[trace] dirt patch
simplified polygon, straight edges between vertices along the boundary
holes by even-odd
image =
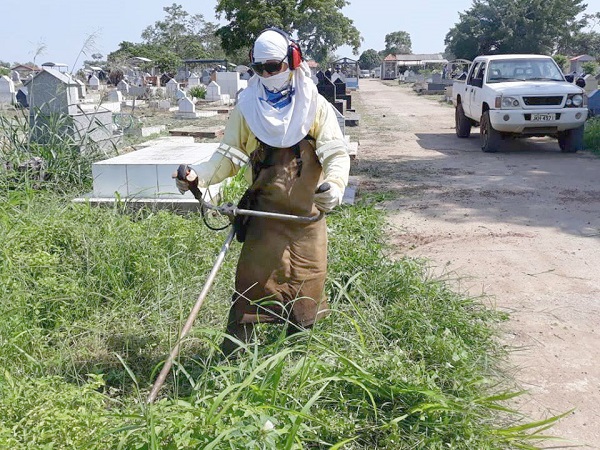
[[[398,254],[428,258],[435,274],[456,284],[456,288],[474,295],[486,295],[490,303],[510,314],[503,339],[512,349],[510,362],[516,379],[529,393],[517,399],[517,407],[534,420],[574,410],[549,431],[569,441],[548,443],[554,448],[566,448],[576,444],[600,450],[600,280],[600,191],[598,187],[599,159],[588,153],[562,154],[555,140],[544,138],[506,141],[501,153],[487,154],[480,151],[478,129],[473,129],[471,139],[458,139],[454,132],[454,110],[434,99],[416,96],[409,88],[365,78],[352,99],[362,117],[359,130],[350,130],[360,141],[359,156],[353,166],[353,174],[359,178],[361,191],[394,192],[394,199],[384,205],[389,212],[390,238]]]

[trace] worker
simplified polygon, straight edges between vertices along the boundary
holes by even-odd
[[[207,161],[192,168],[185,180],[176,180],[177,186],[182,193],[189,189],[189,183],[196,183],[201,188],[217,183],[237,173],[242,166],[249,164],[252,172],[252,183],[238,206],[242,208],[302,216],[316,216],[320,211],[327,212],[341,204],[349,173],[350,161],[345,142],[333,107],[317,90],[299,46],[283,30],[268,28],[258,36],[250,53],[251,67],[255,74],[248,82],[248,87],[240,93],[237,105],[232,111],[216,153]],[[328,313],[328,305],[323,291],[327,269],[327,235],[325,219],[302,223],[259,217],[237,216],[237,239],[244,242],[237,265],[234,294],[226,328],[227,335],[220,349],[228,356],[239,348],[235,341],[248,342],[257,323],[286,323],[288,335],[309,328]]]

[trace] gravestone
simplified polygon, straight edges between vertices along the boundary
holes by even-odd
[[[15,87],[13,81],[7,76],[0,76],[0,104],[8,104],[12,105],[16,102]]]
[[[191,74],[190,73],[189,71],[183,68],[179,68],[175,76],[175,80],[178,82],[182,83],[187,79],[189,78]]]
[[[325,78],[325,74],[320,70],[319,69],[316,73],[317,82],[316,84],[322,83],[324,78]]]
[[[205,85],[206,85],[210,84],[211,80],[210,72],[206,69],[205,68],[202,72],[200,79],[201,83]]]
[[[108,102],[116,102],[120,103],[123,101],[123,97],[121,92],[117,90],[110,90],[107,95]]]
[[[161,86],[166,86],[166,85],[172,78],[167,74],[165,73],[160,76],[160,82]]]
[[[100,82],[99,78],[95,75],[93,75],[89,78],[88,83],[90,90],[96,91],[99,90],[100,86]]]
[[[194,102],[190,99],[185,96],[179,100],[178,105],[179,109],[176,115],[178,118],[187,119],[194,119],[198,117],[195,110],[195,106]]]
[[[600,90],[596,90],[588,94],[588,108],[592,116],[600,116]]]
[[[186,94],[179,86],[175,92],[175,97],[178,101],[179,100],[188,96]]]
[[[100,105],[94,104],[84,104],[80,102],[78,85],[70,75],[48,68],[44,68],[26,85],[28,92],[29,112],[32,142],[44,144],[52,134],[57,133],[69,134],[83,151],[89,142],[94,142],[101,148],[114,148],[115,140],[120,138],[113,135],[112,112]],[[70,120],[58,122],[53,118],[57,115],[69,116]]]
[[[26,84],[28,91],[28,97],[31,109],[30,113],[38,112],[42,115],[59,114],[72,114],[77,113],[80,100],[78,84],[69,76],[54,69],[48,68],[44,68],[42,71],[37,73],[33,79]]]
[[[205,99],[209,101],[216,101],[221,100],[221,89],[219,84],[213,81],[212,81],[208,84],[206,92]]]
[[[26,108],[29,107],[27,95],[27,88],[25,87],[20,87],[16,95],[16,100],[18,104],[22,107]]]
[[[328,78],[324,76],[323,82],[317,85],[318,92],[334,106],[341,114],[345,116],[346,112],[346,101],[342,99],[336,99],[336,87],[334,83]]]
[[[588,94],[598,89],[598,81],[593,75],[589,74],[584,77],[584,80],[586,84],[584,89]]]
[[[116,87],[118,91],[125,95],[129,93],[130,87],[128,83],[124,80],[121,80],[117,85]]]
[[[431,83],[436,84],[441,84],[442,82],[442,75],[439,73],[433,73],[431,76]]]
[[[344,83],[339,77],[334,83],[336,90],[336,99],[339,100],[345,100],[346,102],[346,109],[352,109],[351,102],[351,95],[347,94],[346,85],[345,81]]]
[[[320,94],[327,99],[330,103],[335,104],[336,96],[336,88],[335,86],[328,77],[324,77],[318,85],[317,83],[317,89]]]
[[[166,95],[169,97],[174,98],[176,95],[176,93],[179,88],[179,84],[173,79],[171,79],[167,82],[166,87]]]
[[[11,72],[11,78],[14,83],[21,83],[20,73],[14,70],[12,71]]]
[[[171,104],[170,100],[164,99],[158,101],[158,109],[163,110],[168,110],[171,108]]]
[[[187,83],[188,88],[191,87],[200,85],[201,83],[200,77],[195,73],[192,73],[189,78],[188,81],[188,85]]]
[[[86,86],[84,82],[76,78],[72,77],[74,81],[78,84],[78,90],[80,99],[86,98],[87,92]]]
[[[240,79],[239,73],[234,71],[235,72],[216,72],[216,82],[220,86],[221,94],[229,95],[230,98],[234,98],[236,94],[239,90],[247,87],[247,80]]]

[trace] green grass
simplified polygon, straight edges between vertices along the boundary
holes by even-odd
[[[89,161],[59,140],[42,149],[22,140],[27,131],[13,133],[12,124],[4,123],[1,162],[25,160],[37,151],[54,150],[49,179],[32,181],[32,173],[0,169],[0,442],[0,448],[21,449],[326,449],[490,449],[531,448],[554,418],[532,424],[506,406],[513,395],[513,381],[501,374],[506,356],[496,337],[497,325],[507,317],[429,277],[425,263],[411,259],[394,260],[389,256],[383,232],[385,220],[375,197],[341,208],[328,217],[330,245],[327,291],[333,313],[313,329],[287,338],[280,326],[259,326],[256,340],[247,346],[244,354],[233,361],[223,360],[218,350],[231,297],[239,244],[233,244],[157,403],[147,406],[145,397],[205,281],[227,232],[209,231],[198,214],[181,215],[148,209],[131,212],[123,202],[103,209],[69,201],[75,194],[89,189]],[[230,185],[226,199],[238,198],[245,186],[240,176]]]
[[[232,362],[221,362],[217,349],[228,307],[238,244],[230,252],[170,380],[159,403],[145,407],[144,398],[181,325],[190,310],[225,236],[206,229],[197,215],[184,216],[148,210],[128,214],[123,207],[99,208],[73,203],[55,194],[29,190],[4,190],[0,202],[0,287],[3,301],[0,307],[0,426],[0,448],[32,448],[119,448],[325,448],[349,440],[342,448],[368,449],[375,448],[511,448],[511,441],[531,441],[519,431],[506,431],[519,415],[498,410],[507,390],[497,369],[504,355],[494,336],[497,322],[504,317],[428,278],[425,265],[412,259],[393,261],[387,257],[382,231],[384,216],[369,202],[342,209],[328,218],[330,233],[330,275],[327,287],[333,313],[312,331],[285,339],[278,326],[260,328],[257,344],[249,346],[245,355]]]
[[[584,148],[592,152],[597,155],[600,155],[600,118],[596,117],[590,119],[586,122],[584,136]]]

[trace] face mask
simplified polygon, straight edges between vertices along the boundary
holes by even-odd
[[[278,74],[271,76],[267,78],[263,77],[259,77],[262,84],[268,91],[275,92],[279,92],[289,87],[291,79],[290,78],[290,70],[286,68],[286,70]]]

